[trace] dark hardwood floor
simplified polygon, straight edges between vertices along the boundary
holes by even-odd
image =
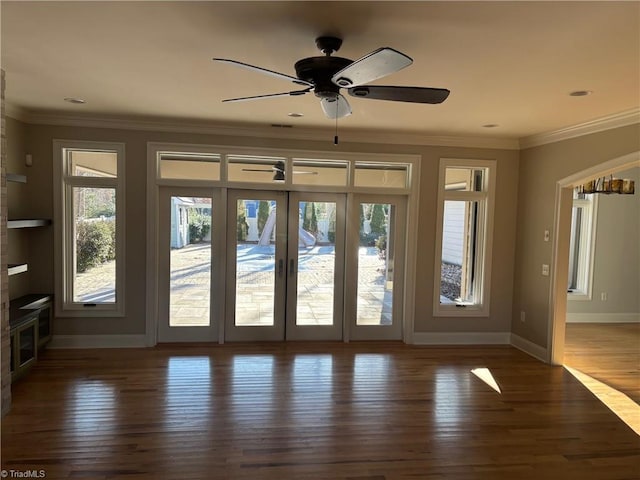
[[[152,349],[84,350],[47,350],[27,378],[13,385],[13,409],[2,421],[2,469],[18,471],[43,469],[47,479],[242,479],[459,480],[484,479],[578,480],[640,479],[640,438],[563,368],[548,366],[511,347],[415,347],[394,343],[280,343],[197,346],[163,346]],[[469,371],[480,366],[489,368],[503,393],[497,393]]]
[[[606,324],[590,323],[568,323],[566,327],[565,342],[565,358],[564,363],[624,393],[640,405],[640,323],[610,323]]]

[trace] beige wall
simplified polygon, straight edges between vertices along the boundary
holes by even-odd
[[[640,190],[634,195],[599,195],[598,202],[596,233],[596,243],[594,251],[593,293],[591,300],[567,301],[567,314],[598,314],[604,313],[623,314],[640,314]],[[616,173],[615,178],[633,178],[640,187],[640,167]],[[604,291],[607,295],[607,301],[601,300],[601,295]],[[619,317],[613,316],[609,319],[614,321]],[[606,317],[598,315],[597,318],[606,319]]]
[[[418,263],[416,283],[406,288],[416,288],[415,330],[421,332],[508,332],[511,321],[517,189],[518,179],[518,151],[500,150],[348,143],[345,133],[339,150],[349,152],[421,154],[421,185],[418,233]],[[205,144],[336,151],[329,134],[326,142],[239,137],[85,128],[31,125],[28,129],[28,144],[34,163],[30,173],[29,190],[37,194],[32,213],[37,216],[52,217],[52,139],[122,142],[126,143],[126,318],[55,319],[54,334],[143,334],[145,326],[146,179],[146,146],[149,141]],[[491,316],[487,318],[459,319],[455,318],[435,319],[432,314],[433,282],[438,166],[440,157],[497,159],[497,179],[493,267],[491,293]],[[32,288],[38,291],[53,291],[54,283],[52,248],[53,242],[53,229],[47,229],[46,234],[37,240],[38,244],[31,256],[43,267],[31,273]]]
[[[552,263],[552,242],[543,242],[544,229],[550,230],[553,238],[556,182],[570,175],[640,149],[640,125],[636,124],[528,149],[521,151],[518,196],[518,215],[513,307],[512,333],[542,347],[547,347],[550,293],[550,277],[541,276],[541,265]],[[520,311],[526,312],[526,322],[520,322]]]

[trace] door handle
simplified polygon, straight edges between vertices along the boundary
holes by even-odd
[[[294,259],[290,259],[289,272],[290,275],[294,275],[295,271],[295,268]]]
[[[282,276],[283,272],[283,267],[284,263],[283,259],[279,259],[278,264],[278,276]]]

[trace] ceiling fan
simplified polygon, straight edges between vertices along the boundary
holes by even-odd
[[[330,55],[339,50],[343,39],[327,36],[316,38],[316,45],[324,55],[301,59],[294,65],[296,77],[230,59],[212,58],[215,61],[237,66],[291,82],[304,88],[287,92],[227,99],[222,102],[236,102],[290,96],[298,96],[313,92],[316,97],[320,98],[321,106],[326,116],[335,119],[350,115],[352,111],[348,101],[339,91],[344,87],[352,97],[405,102],[435,104],[442,103],[450,93],[448,89],[420,87],[368,85],[368,83],[396,72],[410,65],[413,61],[410,57],[392,48],[386,47],[379,48],[355,61]]]

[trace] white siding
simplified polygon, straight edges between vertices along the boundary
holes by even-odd
[[[443,262],[462,266],[463,256],[465,213],[465,201],[445,201],[444,210],[444,216],[442,254],[442,260]]]

